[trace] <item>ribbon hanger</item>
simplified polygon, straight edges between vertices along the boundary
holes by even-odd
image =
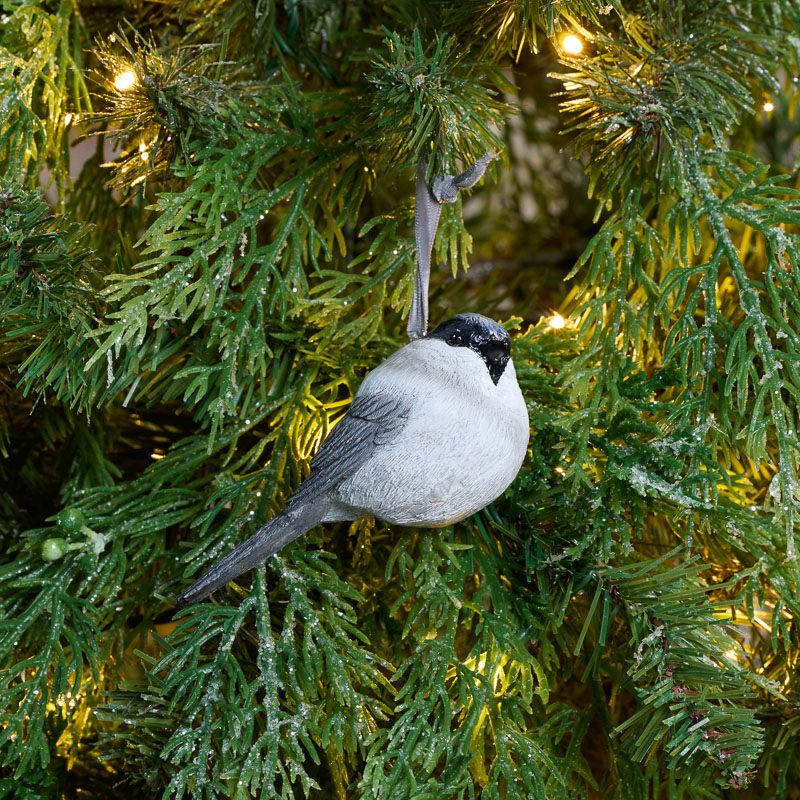
[[[488,164],[496,154],[490,150],[480,158],[469,168],[456,176],[435,177],[430,188],[425,179],[427,164],[425,158],[421,161],[418,169],[416,182],[415,235],[417,250],[417,271],[413,299],[407,327],[408,336],[411,341],[426,336],[428,321],[428,296],[431,255],[443,203],[452,203],[456,201],[459,190],[472,187],[483,175]]]

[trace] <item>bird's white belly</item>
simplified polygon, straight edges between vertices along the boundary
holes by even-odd
[[[336,518],[343,519],[374,516],[396,525],[435,527],[445,526],[475,513],[502,494],[515,477],[525,457],[529,434],[527,411],[512,368],[508,386],[491,387],[499,391],[494,404],[481,402],[459,391],[438,394],[424,401],[394,442],[381,448],[331,494]]]

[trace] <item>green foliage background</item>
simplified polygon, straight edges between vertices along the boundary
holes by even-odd
[[[132,2],[2,0],[0,43],[0,709],[0,798],[103,797],[368,799],[647,798],[798,797],[798,479],[798,400],[800,396],[800,193],[796,187],[799,7],[797,0],[503,0],[354,2],[251,0]],[[442,531],[393,529],[374,521],[318,528],[206,602],[172,616],[171,597],[276,511],[305,474],[311,456],[370,368],[402,344],[414,277],[413,184],[419,158],[428,157],[430,175],[451,173],[491,148],[501,151],[481,185],[442,212],[431,292],[432,321],[473,309],[501,318],[514,332],[513,355],[532,421],[531,454],[505,497],[466,522]],[[585,43],[577,57],[563,51],[563,35],[572,32]],[[561,330],[547,325],[557,308],[568,322]]]

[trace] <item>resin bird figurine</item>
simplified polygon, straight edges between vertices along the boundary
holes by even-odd
[[[501,495],[514,479],[524,460],[529,439],[529,418],[510,355],[510,338],[504,327],[492,319],[468,312],[446,320],[428,334],[399,349],[366,376],[347,412],[332,429],[310,464],[310,473],[287,502],[285,508],[180,595],[176,601],[179,606],[200,601],[242,573],[248,571],[318,524],[375,517],[397,526],[443,527],[468,517]]]

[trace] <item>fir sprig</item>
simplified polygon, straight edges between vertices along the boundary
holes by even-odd
[[[114,173],[108,185],[118,189],[132,188],[147,180],[156,181],[163,179],[177,152],[188,158],[188,138],[194,128],[223,110],[228,95],[236,93],[234,89],[214,80],[223,66],[218,57],[220,48],[214,45],[181,47],[164,56],[151,37],[149,41],[134,31],[132,43],[124,29],[104,40],[99,41],[96,51],[102,67],[93,78],[102,91],[97,99],[106,101],[102,108],[84,120],[107,129],[107,137],[122,148],[122,153],[107,165]]]

